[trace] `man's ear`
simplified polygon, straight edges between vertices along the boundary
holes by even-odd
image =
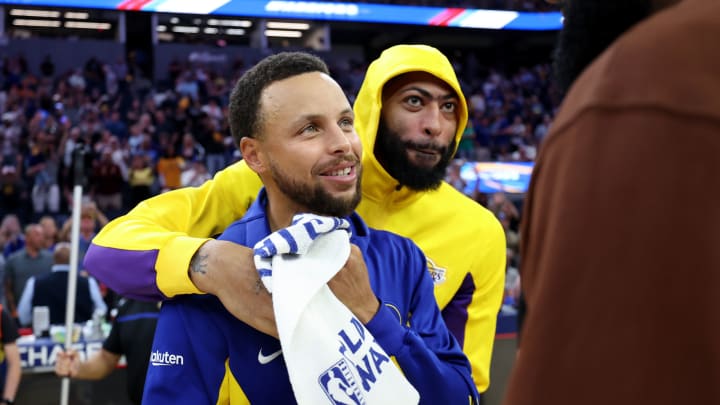
[[[260,143],[258,140],[250,137],[243,137],[240,141],[240,150],[243,158],[251,169],[257,173],[262,173],[265,169],[263,161],[261,158]]]

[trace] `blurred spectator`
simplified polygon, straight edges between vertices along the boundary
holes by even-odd
[[[549,130],[552,119],[550,115],[546,113],[542,115],[542,120],[536,127],[533,135],[537,144],[540,144],[544,139]]]
[[[1,318],[0,323],[0,391],[5,404],[13,403],[22,377],[20,352],[16,342],[19,336],[17,325],[7,310],[0,305]]]
[[[465,161],[461,159],[454,159],[448,167],[446,176],[445,181],[451,185],[457,190],[464,193],[467,183],[461,176],[461,169]]]
[[[157,161],[157,173],[159,177],[160,184],[162,192],[179,188],[182,186],[180,178],[182,170],[184,166],[184,160],[175,153],[175,148],[172,144],[168,144],[165,149],[163,156]]]
[[[128,129],[126,124],[121,118],[119,110],[113,110],[110,114],[109,118],[105,120],[104,124],[105,128],[120,139],[127,139],[128,135]]]
[[[519,251],[520,236],[518,231],[512,229],[510,217],[503,211],[497,214],[497,216],[502,226],[505,233],[506,239],[507,247],[515,252]]]
[[[225,167],[226,163],[225,161],[226,135],[220,132],[220,124],[210,116],[203,115],[199,132],[198,142],[202,145],[206,154],[206,161],[208,170],[211,176],[221,169]]]
[[[54,217],[47,215],[40,218],[39,224],[43,229],[44,238],[43,247],[49,251],[53,251],[55,246],[58,241],[59,232],[58,231],[57,223]]]
[[[187,163],[181,175],[181,183],[183,187],[194,187],[202,185],[206,181],[212,178],[207,169],[204,163],[200,160],[196,159]]]
[[[513,225],[513,229],[518,229],[517,224],[520,218],[519,211],[512,201],[508,197],[504,192],[498,192],[493,194],[488,207],[498,217],[503,213]]]
[[[507,246],[515,252],[519,251],[520,236],[519,231],[520,216],[519,211],[513,202],[508,197],[505,193],[501,192],[493,194],[489,202],[488,207],[496,216],[502,225],[506,235]]]
[[[24,248],[14,253],[7,258],[4,271],[4,291],[8,309],[13,317],[17,317],[17,302],[28,280],[32,277],[46,274],[50,272],[53,262],[52,253],[43,248],[45,242],[43,228],[37,224],[30,224],[25,227],[25,244]]]
[[[100,160],[95,163],[91,173],[89,182],[90,192],[99,209],[104,212],[113,213],[119,213],[123,206],[123,200],[122,193],[125,182],[122,173],[121,168],[113,161],[111,150],[107,149],[102,151]]]
[[[185,161],[201,160],[205,160],[205,151],[203,147],[197,142],[191,133],[185,133],[182,138],[181,151],[180,155]]]
[[[20,222],[16,214],[6,214],[3,218],[2,222],[0,225],[0,243],[3,247],[3,255],[6,259],[13,253],[22,249],[25,245],[25,239],[21,231]]]
[[[521,283],[520,274],[514,260],[515,252],[512,248],[508,248],[507,251],[505,285],[505,292],[501,309],[502,313],[507,314],[514,315],[518,313],[518,299],[520,298],[521,288]]]
[[[60,189],[57,181],[58,177],[59,164],[57,155],[55,151],[55,146],[50,142],[44,142],[38,139],[38,142],[32,144],[30,154],[27,160],[27,168],[26,175],[31,178],[33,183],[32,190],[32,203],[35,214],[39,215],[48,212],[56,215],[60,209]]]
[[[18,213],[23,210],[23,200],[26,193],[26,188],[25,183],[15,165],[3,165],[0,169],[0,213]]]
[[[99,230],[108,223],[109,219],[103,212],[99,210],[95,202],[84,196],[85,201],[81,204],[81,215],[79,227],[79,263],[83,262],[84,255],[88,248],[92,239]],[[72,216],[66,220],[61,228],[59,237],[59,241],[71,242],[71,236]]]
[[[474,127],[471,122],[468,122],[463,133],[460,141],[457,147],[456,156],[458,158],[472,161],[476,160],[475,152],[476,148],[475,141],[476,143],[476,135]]]
[[[31,326],[33,308],[39,306],[48,306],[50,313],[50,323],[54,325],[65,324],[67,301],[67,293],[70,265],[71,244],[67,242],[62,242],[57,244],[56,248],[53,254],[53,264],[49,274],[35,276],[28,279],[18,305],[18,317],[22,326]],[[78,274],[77,278],[74,322],[83,323],[92,318],[95,312],[104,316],[107,311],[107,307],[102,297],[98,284],[94,279]]]
[[[108,143],[108,149],[110,150],[112,161],[120,168],[121,174],[124,180],[127,181],[128,177],[128,169],[129,153],[126,149],[121,146],[119,139],[115,136],[110,136]]]
[[[144,155],[138,154],[133,156],[129,173],[128,180],[130,188],[129,205],[130,208],[134,207],[140,202],[148,198],[152,195],[152,187],[155,181],[155,176],[153,170],[150,166],[149,162],[149,158]]]

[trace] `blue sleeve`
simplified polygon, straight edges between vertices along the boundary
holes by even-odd
[[[411,310],[412,316],[409,327],[399,324],[396,317],[386,305],[381,305],[379,311],[366,326],[386,352],[394,357],[408,380],[420,393],[420,404],[478,404],[478,394],[472,379],[470,364],[457,342],[445,325],[433,294],[432,281],[428,273],[424,255],[415,247],[411,255],[409,274],[415,275],[415,284],[411,299]]]
[[[21,296],[20,301],[17,307],[17,312],[19,320],[21,325],[26,326],[31,324],[32,320],[32,301],[34,297],[34,291],[35,277],[30,277],[26,283],[25,287]]]
[[[187,296],[163,303],[158,321],[150,358],[143,396],[143,404],[149,405],[182,404],[217,404],[219,391],[225,374],[225,362],[227,358],[227,349],[224,335],[217,327],[212,314],[206,313],[204,306],[190,300]]]

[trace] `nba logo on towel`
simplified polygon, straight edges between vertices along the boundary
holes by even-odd
[[[318,380],[324,391],[333,405],[364,405],[365,401],[345,360],[340,360],[321,375]]]

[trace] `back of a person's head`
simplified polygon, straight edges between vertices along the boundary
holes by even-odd
[[[240,139],[245,136],[254,137],[258,136],[262,118],[258,114],[263,90],[274,82],[306,73],[317,72],[329,74],[328,68],[324,61],[317,57],[307,53],[299,52],[282,52],[265,58],[243,74],[237,82],[230,96],[229,109],[229,121],[231,133],[236,144],[239,145]]]
[[[60,242],[56,244],[53,253],[53,260],[55,264],[69,264],[70,260],[71,244],[67,242]]]

